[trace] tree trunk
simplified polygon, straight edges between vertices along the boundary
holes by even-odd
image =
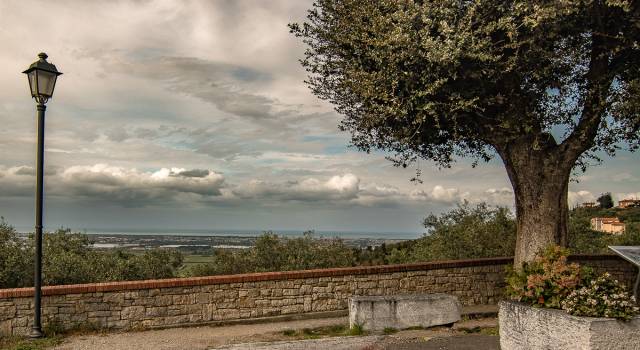
[[[503,160],[514,191],[517,222],[517,235],[514,266],[518,268],[525,262],[533,260],[536,254],[541,250],[552,244],[566,246],[568,229],[568,184],[571,172],[572,166],[569,162],[561,160],[554,141],[547,145],[537,147],[541,149],[534,149],[535,142],[528,140],[519,140],[498,151]]]

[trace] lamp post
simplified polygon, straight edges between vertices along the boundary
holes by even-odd
[[[37,131],[36,184],[35,213],[35,254],[34,287],[34,321],[30,337],[35,338],[39,338],[44,336],[41,323],[41,292],[42,270],[42,235],[43,223],[42,219],[43,203],[43,181],[44,147],[45,113],[46,108],[45,104],[53,95],[57,77],[63,73],[57,71],[55,66],[46,61],[48,56],[44,53],[38,54],[39,60],[30,65],[23,73],[27,74],[30,88],[31,94],[37,103]]]

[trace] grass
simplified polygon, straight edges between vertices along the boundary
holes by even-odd
[[[48,319],[44,325],[43,330],[46,335],[46,338],[34,339],[23,337],[10,337],[4,338],[0,337],[0,350],[38,350],[47,349],[62,343],[65,336],[77,334],[97,334],[106,332],[107,330],[101,329],[95,324],[88,322],[84,322],[78,323],[69,329],[65,329],[59,321],[55,319]]]
[[[364,335],[365,333],[365,332],[362,325],[360,324],[354,324],[349,330],[349,335],[356,336]]]
[[[393,334],[398,332],[398,329],[391,327],[386,327],[385,329],[384,327],[383,333],[386,334]]]
[[[480,333],[482,334],[494,336],[499,336],[499,327],[488,327],[490,328],[485,328],[481,329]]]
[[[5,350],[40,350],[47,349],[62,343],[62,336],[56,335],[45,338],[35,339],[31,339],[18,337],[0,338],[0,349]]]
[[[288,336],[294,336],[296,333],[296,331],[292,329],[287,329],[283,331],[283,335]]]
[[[281,332],[283,335],[289,337],[293,337],[297,339],[316,339],[324,337],[349,336],[355,336],[364,335],[365,333],[361,326],[351,327],[353,328],[348,328],[342,325],[336,325],[332,326],[313,328],[304,328],[300,330],[287,329]]]
[[[197,255],[193,254],[186,255],[186,253],[183,257],[183,267],[188,265],[197,264],[204,264],[209,263],[211,262],[213,257],[210,255]]]
[[[497,336],[499,335],[499,331],[498,327],[482,327],[484,328],[479,327],[476,327],[472,328],[468,328],[462,329],[462,331],[468,334],[481,334],[486,335]]]

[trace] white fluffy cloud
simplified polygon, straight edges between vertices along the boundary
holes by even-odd
[[[460,203],[467,200],[471,203],[476,203],[485,202],[491,205],[508,206],[513,206],[513,193],[511,189],[505,187],[499,188],[490,188],[483,191],[463,191],[458,188],[447,188],[441,185],[436,185],[430,191],[418,190],[412,191],[409,196],[414,200],[432,202],[451,205],[451,204]]]
[[[468,198],[470,194],[467,192],[462,192],[457,188],[446,188],[440,185],[435,185],[431,191],[415,190],[410,193],[410,197],[415,200],[430,201],[451,204],[460,202]]]
[[[352,174],[334,176],[325,181],[314,178],[307,178],[300,180],[293,180],[282,182],[271,182],[255,179],[244,185],[240,186],[232,192],[240,198],[249,199],[255,199],[281,201],[281,200],[306,201],[312,202],[316,201],[337,200],[349,200],[357,198],[359,190],[360,181],[358,177]]]
[[[640,192],[627,192],[625,193],[616,193],[612,194],[613,200],[617,202],[618,201],[626,199],[640,199]]]
[[[569,191],[568,196],[568,200],[570,208],[571,207],[573,207],[585,202],[595,202],[596,198],[591,192],[583,190],[582,190],[574,192],[575,191]]]

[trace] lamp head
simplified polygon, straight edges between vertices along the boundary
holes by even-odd
[[[59,72],[53,64],[47,62],[48,55],[45,52],[38,54],[39,59],[35,62],[31,64],[29,68],[22,73],[27,74],[32,97],[40,104],[45,104],[53,95],[57,78],[63,72]]]

